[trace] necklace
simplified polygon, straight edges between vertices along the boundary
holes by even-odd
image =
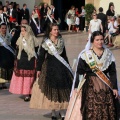
[[[56,40],[51,40],[53,44],[54,43],[56,46],[58,42],[58,39],[54,39]]]
[[[94,50],[93,48],[93,52],[98,56],[101,56],[103,54],[104,50],[105,49],[99,50]]]

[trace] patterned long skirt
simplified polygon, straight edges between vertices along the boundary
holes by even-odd
[[[112,91],[96,76],[92,76],[87,80],[86,80],[85,84],[83,86],[82,97],[81,110],[83,118],[83,120],[117,120],[116,117],[117,117],[116,113],[114,100]]]
[[[67,109],[68,105],[71,87],[72,86],[68,85],[71,84],[72,82],[72,77],[71,75],[69,76],[70,80],[69,80],[69,78],[67,82],[66,78],[65,80],[60,80],[64,82],[62,83],[69,87],[63,88],[60,89],[58,85],[57,88],[55,88],[51,87],[48,83],[48,80],[46,80],[47,70],[47,61],[45,61],[42,67],[41,74],[40,73],[40,78],[35,82],[33,86],[31,99],[30,104],[30,108],[39,109],[45,109],[54,110],[52,109],[58,110],[63,109]],[[55,79],[54,78],[54,83],[52,84],[56,83],[55,84],[59,85],[59,82]],[[54,72],[53,74],[55,74]],[[70,81],[71,82],[69,83],[69,82]],[[65,70],[64,71],[65,73]]]

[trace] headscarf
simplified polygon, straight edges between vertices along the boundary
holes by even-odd
[[[76,68],[74,78],[71,92],[70,96],[72,96],[72,91],[74,90],[76,79],[77,73],[77,69],[79,61],[79,59],[80,59],[82,54],[87,51],[91,49],[92,48],[91,39],[92,38],[90,38],[85,46],[85,49],[80,52],[78,56]],[[115,61],[115,59],[113,55],[112,56],[112,61]],[[107,46],[103,45],[103,47],[104,49],[109,49],[105,47]]]
[[[24,26],[26,30],[26,33],[24,37],[23,37],[21,33],[20,36],[18,39],[16,44],[18,45],[19,50],[17,58],[20,59],[22,50],[24,49],[24,50],[27,54],[28,55],[28,59],[29,61],[32,57],[36,56],[35,49],[35,47],[39,46],[39,43],[37,39],[34,35],[32,30],[30,26],[25,24],[22,24],[23,28]],[[24,39],[27,45],[26,48],[23,44],[23,39]]]

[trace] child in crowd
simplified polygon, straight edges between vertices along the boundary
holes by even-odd
[[[78,16],[78,14],[74,15],[76,16],[75,19],[76,31],[79,32],[79,28],[80,20]]]

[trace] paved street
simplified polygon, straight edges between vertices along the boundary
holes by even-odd
[[[29,102],[24,102],[22,98],[22,96],[18,95],[14,95],[9,93],[7,88],[7,90],[0,90],[0,120],[50,120],[50,111],[46,110],[38,110],[30,109],[29,106]],[[85,32],[81,33],[78,33],[74,34],[68,33],[70,34],[64,34],[63,37],[65,41],[66,48],[67,54],[68,57],[71,65],[72,65],[73,61],[74,58],[78,58],[77,57],[79,53],[84,47],[86,43],[87,35],[87,33]],[[120,88],[120,55],[120,49],[115,49],[111,48],[112,51],[116,59],[117,71],[118,72],[119,88]],[[42,40],[41,36],[40,38],[39,36],[40,41]]]

